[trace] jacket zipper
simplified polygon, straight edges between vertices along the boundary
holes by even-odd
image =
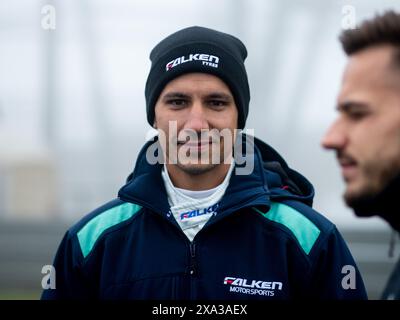
[[[194,278],[197,274],[196,263],[196,245],[194,240],[190,242],[178,224],[174,223],[169,219],[170,215],[166,214],[161,216],[172,224],[175,229],[178,233],[185,241],[189,242],[190,255],[189,274],[190,279],[189,282],[189,299],[194,299],[194,295],[195,291],[194,289],[195,285],[194,282]],[[159,212],[155,208],[139,200],[135,199],[128,199],[125,197],[119,199],[132,203],[138,204],[147,209],[149,209],[155,212]]]
[[[192,241],[189,246],[190,250],[190,265],[189,269],[190,285],[190,299],[194,300],[194,278],[196,275],[196,260],[195,262],[196,254],[196,248],[195,243],[196,242]]]

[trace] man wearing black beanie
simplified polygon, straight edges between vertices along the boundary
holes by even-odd
[[[118,193],[118,197],[87,215],[66,233],[55,257],[56,285],[44,289],[42,299],[90,298],[105,299],[224,299],[263,299],[267,300],[298,299],[366,299],[366,293],[359,271],[341,235],[332,223],[312,209],[313,188],[310,182],[299,173],[291,169],[275,150],[257,138],[243,133],[249,108],[250,93],[244,61],[247,55],[246,47],[240,40],[228,34],[202,27],[189,27],[167,37],[152,50],[150,57],[152,63],[145,90],[148,123],[158,130],[158,136],[146,143],[139,154],[134,170]]]
[[[205,28],[195,27],[191,27],[179,31],[169,36],[159,43],[151,52],[150,58],[152,62],[150,73],[147,80],[145,92],[147,107],[147,118],[150,125],[153,125],[154,117],[154,108],[157,100],[162,90],[167,83],[173,79],[181,75],[194,72],[205,73],[217,76],[226,83],[234,96],[239,115],[238,126],[240,129],[244,128],[248,112],[250,96],[248,81],[244,63],[247,56],[247,50],[243,43],[238,39],[228,34]]]

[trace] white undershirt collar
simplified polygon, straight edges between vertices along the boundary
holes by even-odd
[[[217,214],[218,205],[224,194],[229,184],[229,182],[234,166],[234,162],[233,159],[231,165],[222,183],[216,187],[211,189],[198,191],[189,190],[175,187],[170,178],[165,163],[162,172],[162,177],[165,185],[171,213],[175,218],[178,224],[189,239],[191,241],[213,215]]]

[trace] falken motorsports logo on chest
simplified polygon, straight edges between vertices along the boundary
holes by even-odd
[[[199,209],[191,211],[188,211],[180,214],[180,218],[181,220],[185,220],[199,216],[207,214],[216,214],[218,209],[219,203],[217,203],[213,205],[208,207],[208,208]]]
[[[232,292],[246,294],[255,295],[274,296],[276,290],[281,291],[283,286],[282,282],[273,281],[251,280],[246,279],[242,278],[230,277],[224,277],[224,284],[230,286],[228,291]]]
[[[168,71],[177,66],[181,64],[182,64],[194,61],[201,61],[202,65],[211,67],[216,68],[218,68],[219,58],[218,56],[208,54],[200,53],[197,53],[193,54],[189,54],[188,56],[184,56],[178,57],[171,61],[166,64],[166,71]]]

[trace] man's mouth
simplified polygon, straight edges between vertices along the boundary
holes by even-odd
[[[215,138],[211,136],[207,137],[199,137],[196,139],[187,137],[184,139],[177,139],[177,144],[180,145],[184,145],[188,147],[198,147],[207,146],[213,143],[214,142],[216,142],[216,138]]]
[[[357,169],[357,162],[351,158],[349,157],[344,156],[340,157],[339,155],[338,160],[338,161],[342,169],[342,174],[345,179],[346,180],[350,179],[353,175],[354,177],[355,172]]]
[[[353,160],[349,158],[339,158],[338,160],[340,165],[343,166],[351,166],[356,165],[356,161]]]
[[[193,148],[202,149],[208,148],[212,145],[212,141],[200,141],[196,142],[188,141],[189,142],[182,141],[178,141],[178,146],[184,146],[189,148]]]

